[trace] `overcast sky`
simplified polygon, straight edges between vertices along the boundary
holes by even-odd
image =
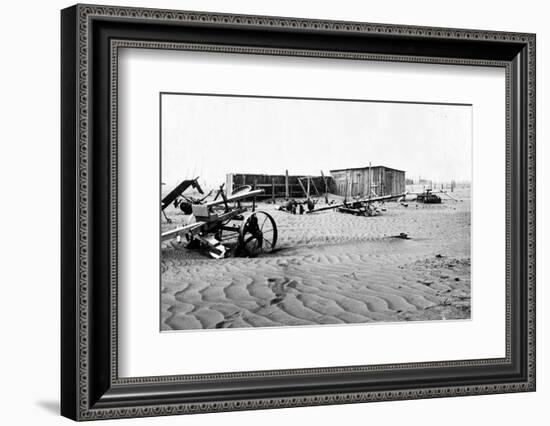
[[[292,174],[319,175],[321,170],[328,175],[331,169],[380,165],[405,170],[406,176],[416,179],[420,176],[438,181],[467,180],[471,179],[472,107],[462,105],[410,104],[375,102],[352,102],[329,100],[308,100],[162,94],[162,180],[171,186],[186,178],[200,175],[202,184],[210,188],[225,182],[226,173],[284,174],[286,168]]]

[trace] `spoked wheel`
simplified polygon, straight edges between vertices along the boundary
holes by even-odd
[[[248,216],[241,226],[239,232],[239,247],[248,257],[255,257],[261,254],[273,252],[278,236],[276,224],[272,216],[265,212],[261,211],[257,211]]]

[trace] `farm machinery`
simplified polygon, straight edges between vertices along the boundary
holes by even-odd
[[[433,193],[431,189],[427,189],[426,191],[417,195],[416,201],[420,203],[431,204],[440,204],[442,201],[441,197]]]
[[[442,203],[442,199],[437,193],[446,195],[446,196],[455,201],[460,201],[454,197],[446,191],[442,190],[435,192],[431,189],[426,189],[424,192],[416,193],[416,202],[420,203],[429,204],[438,204]]]
[[[369,197],[347,201],[318,208],[307,212],[308,214],[335,209],[340,212],[361,216],[373,216],[379,214],[380,210],[378,207],[378,203],[382,203],[387,201],[396,200],[400,201],[405,197],[406,193],[401,194]]]
[[[165,209],[171,204],[180,209],[185,214],[192,214],[192,204],[201,204],[211,193],[204,195],[204,192],[198,182],[198,177],[194,179],[185,180],[181,182],[161,200],[161,210],[167,222],[172,223],[171,219],[166,216]],[[192,197],[188,195],[184,195],[184,192],[189,188],[193,188],[200,194],[205,196],[201,198]]]
[[[161,233],[161,241],[169,241],[179,243],[187,242],[187,248],[194,249],[204,249],[212,258],[220,259],[232,254],[248,257],[255,257],[262,254],[272,252],[276,246],[278,234],[277,227],[273,217],[266,212],[255,210],[255,196],[265,193],[263,189],[253,189],[249,186],[237,188],[228,196],[221,185],[213,201],[207,202],[201,201],[190,204],[191,215],[189,216],[186,224],[165,232]],[[243,200],[252,199],[252,206],[250,210],[242,204]]]

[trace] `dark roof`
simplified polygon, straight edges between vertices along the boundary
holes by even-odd
[[[369,169],[369,165],[364,167],[356,167],[348,168],[334,169],[330,170],[331,173],[334,172],[346,171],[351,170],[364,170]],[[393,168],[385,166],[371,166],[372,169],[377,168],[383,168],[396,171],[405,173],[405,171],[403,170]]]

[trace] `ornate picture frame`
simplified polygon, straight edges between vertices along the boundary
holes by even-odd
[[[62,209],[61,356],[61,414],[75,420],[85,420],[257,409],[531,391],[535,391],[535,34],[347,22],[86,5],[77,5],[61,11],[62,91],[61,150],[62,164]],[[118,254],[117,116],[118,50],[127,47],[141,49],[182,50],[282,56],[495,67],[506,70],[506,249],[506,356],[501,358],[347,366],[337,365],[316,368],[141,377],[119,377],[117,265]]]

